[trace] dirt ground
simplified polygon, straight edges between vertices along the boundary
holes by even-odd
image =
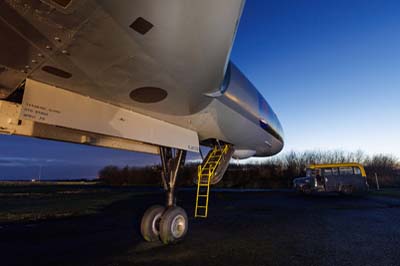
[[[153,189],[149,191],[131,189],[120,191],[108,188],[109,192],[119,196],[106,201],[107,189],[100,192],[94,190],[84,195],[85,201],[79,201],[76,193],[61,193],[62,197],[54,197],[51,203],[51,211],[57,211],[57,205],[65,212],[66,206],[73,206],[75,214],[63,216],[43,216],[0,221],[0,266],[15,265],[105,265],[109,266],[128,265],[265,265],[378,265],[400,265],[400,198],[374,195],[359,197],[347,197],[332,195],[305,197],[286,191],[241,192],[235,191],[213,192],[210,200],[209,219],[193,219],[195,196],[194,191],[185,190],[179,192],[178,204],[186,209],[190,218],[188,235],[184,241],[175,245],[165,246],[160,243],[147,243],[142,240],[139,227],[141,217],[147,206],[164,202],[164,193]],[[36,198],[29,195],[20,202],[25,214],[32,205],[34,212],[38,211],[37,193]],[[10,206],[18,208],[9,196],[3,195],[0,200],[5,209],[0,208],[0,216],[9,210]],[[80,212],[76,205],[82,209],[91,208],[90,212]],[[96,197],[102,198],[101,204],[94,204]],[[44,202],[43,209],[49,213],[49,208]],[[75,204],[71,205],[69,197],[75,198]]]

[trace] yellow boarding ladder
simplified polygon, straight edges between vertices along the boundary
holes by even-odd
[[[222,161],[223,156],[229,151],[229,145],[225,145],[221,146],[215,146],[209,155],[205,162],[198,166],[198,176],[197,191],[195,213],[195,217],[206,218],[208,213],[208,206],[210,187],[210,183],[214,175],[216,170]]]

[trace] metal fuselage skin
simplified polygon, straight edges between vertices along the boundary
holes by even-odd
[[[0,46],[0,98],[4,99],[27,78],[49,84],[192,130],[198,133],[200,143],[206,143],[209,139],[219,140],[234,145],[236,158],[245,158],[253,156],[272,156],[283,149],[283,131],[277,116],[262,95],[228,58],[244,2],[240,0],[219,0],[191,1],[192,6],[186,1],[175,0],[170,2],[154,1],[74,1],[67,9],[53,8],[54,2],[47,0],[19,1],[7,0],[0,4],[0,34],[5,37]],[[168,97],[160,102],[146,105],[128,98],[132,88],[155,83],[168,92]],[[133,19],[143,16],[157,25],[144,37],[132,30],[129,26]],[[71,78],[57,77],[42,70],[49,65],[65,71]]]
[[[215,126],[209,127],[212,131],[208,131],[208,127],[196,126],[196,131],[199,132],[200,139],[216,138],[234,144],[236,152],[234,156],[238,158],[246,158],[252,156],[257,156],[261,157],[274,155],[282,150],[284,144],[282,127],[275,113],[261,94],[232,62],[225,77],[229,79],[227,87],[223,88],[222,95],[215,97],[205,109],[193,116],[193,120],[202,119],[202,114],[208,114],[208,121],[215,121]]]

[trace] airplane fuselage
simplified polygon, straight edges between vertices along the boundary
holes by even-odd
[[[163,1],[72,1],[64,8],[56,1],[49,0],[43,1],[35,0],[28,3],[6,0],[0,4],[0,32],[7,42],[0,42],[0,98],[6,98],[28,78],[64,89],[192,130],[197,132],[200,144],[212,139],[232,144],[235,149],[234,157],[245,158],[252,156],[269,156],[277,153],[283,148],[283,131],[277,117],[264,98],[229,59],[232,42],[244,2],[240,0],[192,1],[194,8],[186,2],[177,0],[167,3]],[[164,12],[155,12],[152,6],[156,6]],[[171,22],[171,14],[176,16]]]

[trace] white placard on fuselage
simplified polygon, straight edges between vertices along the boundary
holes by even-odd
[[[199,152],[199,141],[197,132],[184,128],[141,114],[106,103],[75,93],[33,80],[27,79],[24,94],[20,118],[24,120],[30,120],[42,123],[60,126],[108,135],[163,146],[176,148],[195,152]]]

